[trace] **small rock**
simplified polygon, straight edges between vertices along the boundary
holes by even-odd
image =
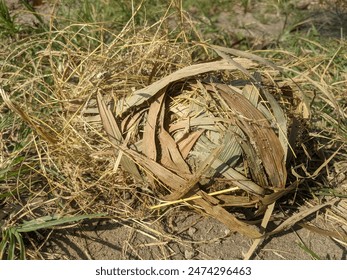
[[[193,258],[195,254],[194,251],[190,250],[185,250],[184,255],[187,260],[188,260]]]
[[[196,228],[190,227],[188,230],[188,235],[192,237],[193,237],[194,233],[198,230]]]
[[[292,4],[294,4],[294,7],[297,9],[301,10],[305,10],[309,9],[312,4],[312,2],[315,2],[311,0],[298,0],[296,1],[292,1]]]

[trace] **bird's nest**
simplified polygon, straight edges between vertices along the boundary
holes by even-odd
[[[154,209],[177,203],[185,203],[195,207],[223,222],[232,230],[254,238],[261,237],[259,231],[237,218],[226,209],[247,207],[254,210],[253,217],[263,213],[271,204],[294,188],[295,184],[286,188],[287,175],[286,168],[286,161],[288,153],[292,154],[288,136],[290,120],[284,107],[293,106],[293,100],[286,105],[277,82],[271,79],[282,72],[279,68],[257,56],[222,47],[203,45],[219,54],[220,58],[213,61],[189,65],[159,79],[147,87],[141,88],[122,98],[114,98],[109,102],[108,92],[98,89],[97,102],[103,126],[117,154],[117,162],[137,180],[148,182],[159,202],[150,209]],[[300,97],[296,96],[297,104],[302,104]]]

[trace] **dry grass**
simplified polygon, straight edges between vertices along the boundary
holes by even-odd
[[[174,238],[156,230],[153,224],[162,221],[167,205],[180,203],[221,220],[232,230],[254,238],[264,237],[289,228],[295,223],[334,238],[342,244],[346,244],[346,177],[342,176],[347,173],[346,73],[340,61],[346,59],[345,42],[334,52],[316,44],[316,53],[308,53],[297,56],[288,51],[270,50],[257,55],[206,44],[197,32],[200,42],[191,42],[185,31],[194,26],[181,10],[177,15],[166,15],[152,27],[138,28],[132,18],[117,35],[97,24],[74,24],[57,31],[52,25],[50,31],[26,38],[6,47],[1,54],[0,86],[2,99],[0,105],[1,122],[0,127],[1,146],[0,157],[0,218],[3,237],[0,248],[2,258],[24,258],[26,221],[31,221],[30,231],[76,222],[88,218],[101,217],[132,221],[157,242]],[[277,200],[283,205],[302,205],[310,197],[308,209],[289,217],[271,233],[259,230],[260,222],[252,223],[265,213],[262,226],[265,227],[272,216],[273,205]],[[304,218],[326,206],[324,217],[328,229],[324,229],[305,223]],[[181,24],[170,33],[167,29],[176,16]],[[229,165],[228,170],[214,174],[222,160]],[[40,252],[28,246],[30,258],[41,258]],[[235,145],[227,159],[221,156],[230,145]],[[242,208],[252,208],[253,215],[245,217]],[[288,193],[297,194],[297,199],[286,200]],[[194,108],[190,115],[181,114],[188,108]],[[168,200],[174,201],[165,205],[157,204]],[[227,137],[227,145],[219,140]],[[205,152],[193,148],[200,145]],[[216,146],[205,141],[222,143]],[[159,134],[167,129],[171,134]],[[164,107],[166,97],[170,105]],[[233,156],[238,158],[233,162],[229,161]],[[330,202],[330,196],[339,198]],[[107,36],[109,43],[103,42]]]

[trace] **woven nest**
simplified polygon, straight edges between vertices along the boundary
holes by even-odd
[[[152,209],[175,203],[182,202],[192,205],[223,222],[233,230],[254,238],[260,237],[260,232],[238,218],[225,209],[232,207],[247,207],[255,210],[255,214],[263,214],[267,207],[289,191],[285,188],[287,176],[286,163],[288,146],[287,133],[287,118],[284,111],[271,93],[276,87],[255,70],[263,60],[242,52],[243,57],[234,57],[241,52],[214,46],[215,51],[223,58],[220,60],[187,66],[122,99],[118,99],[112,106],[107,106],[100,91],[97,97],[99,110],[102,122],[110,140],[118,152],[118,163],[137,180],[148,182],[161,202]]]

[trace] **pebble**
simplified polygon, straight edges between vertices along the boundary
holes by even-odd
[[[189,260],[193,258],[195,254],[194,251],[190,250],[185,250],[184,254],[185,258],[185,259]]]
[[[194,233],[198,230],[196,228],[192,227],[191,226],[188,230],[188,235],[192,237],[193,237]]]

